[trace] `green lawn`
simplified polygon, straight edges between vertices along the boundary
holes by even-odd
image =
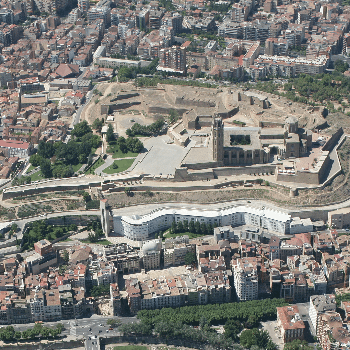
[[[145,346],[135,345],[129,345],[125,346],[118,346],[114,347],[114,350],[148,350],[149,348]]]
[[[109,174],[113,174],[125,171],[126,170],[131,166],[134,161],[134,159],[122,159],[124,160],[120,160],[116,161],[118,165],[118,167],[117,169],[113,169],[113,165],[110,166],[103,170],[104,173]]]
[[[73,171],[76,172],[84,165],[81,163],[79,163],[75,165],[72,165]]]
[[[90,239],[84,239],[82,240],[81,241],[81,242],[93,244],[108,245],[112,245],[112,243],[106,239],[102,239],[97,241],[98,242],[91,242]]]
[[[40,170],[34,173],[35,174],[30,175],[31,181],[32,182],[45,179],[42,174]]]
[[[205,235],[202,234],[198,234],[189,232],[184,232],[180,233],[170,234],[169,231],[166,231],[164,234],[163,238],[172,238],[172,237],[188,235],[190,239],[195,238],[197,238]]]
[[[27,169],[26,174],[27,174],[36,168],[36,167],[33,166],[33,165],[29,165],[31,166]]]
[[[135,157],[139,154],[137,153],[131,152],[129,151],[126,153],[121,152],[121,151],[116,144],[110,144],[108,148],[107,149],[107,153],[113,154],[112,157],[115,158]]]
[[[88,174],[94,174],[95,170],[99,167],[105,163],[103,159],[101,158],[99,158],[97,162],[85,173]]]
[[[65,242],[74,241],[68,237],[69,238],[64,239],[66,240],[62,240],[59,242]]]

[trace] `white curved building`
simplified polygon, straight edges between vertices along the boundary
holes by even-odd
[[[141,241],[148,240],[153,233],[170,228],[173,221],[178,222],[184,220],[210,224],[220,226],[233,225],[231,226],[246,225],[259,227],[263,228],[272,233],[280,234],[287,234],[291,233],[291,226],[293,226],[293,220],[290,215],[282,212],[269,209],[260,209],[247,206],[231,206],[215,210],[209,210],[187,209],[181,208],[177,209],[166,207],[154,210],[147,214],[141,216],[137,215],[127,216],[118,216],[118,209],[113,210],[113,221],[114,231],[119,234],[123,235],[132,240]],[[308,227],[305,233],[311,229]]]

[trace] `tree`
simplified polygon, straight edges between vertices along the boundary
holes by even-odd
[[[242,332],[240,336],[240,344],[244,347],[250,349],[256,342],[255,336],[253,330],[248,329],[243,331]]]
[[[91,197],[89,193],[88,192],[84,192],[83,194],[83,198],[86,203],[90,201],[91,201]]]
[[[113,127],[111,123],[110,125],[109,123],[106,135],[106,139],[109,144],[110,142],[115,140]]]
[[[309,346],[307,342],[303,340],[304,341],[298,340],[294,340],[285,344],[284,349],[285,350],[311,350],[314,348],[310,346]]]
[[[169,120],[171,124],[172,122],[172,124],[176,122],[178,120],[179,116],[177,111],[173,109],[170,109],[169,114]]]
[[[18,226],[16,223],[14,223],[11,225],[11,229],[13,232],[17,232]]]
[[[92,124],[92,126],[96,131],[101,132],[103,124],[101,119],[96,118]]]
[[[190,251],[186,253],[184,260],[185,260],[185,264],[187,265],[191,265],[195,263],[196,261],[196,256],[194,252]]]
[[[51,329],[47,327],[43,327],[40,333],[43,338],[49,338],[49,337],[51,333]]]
[[[231,339],[235,342],[237,342],[239,338],[238,335],[240,332],[242,328],[242,324],[237,320],[234,320],[230,319],[225,323],[224,330],[225,330],[224,335],[226,338],[230,338]]]
[[[191,220],[189,223],[189,232],[191,233],[195,233],[196,230],[195,227],[194,221]]]
[[[177,231],[177,226],[175,221],[172,221],[171,228],[170,227],[170,232],[171,234],[175,234]]]
[[[112,165],[113,170],[114,169],[118,169],[119,165],[118,167],[118,161],[115,160]]]
[[[16,331],[14,335],[14,337],[17,341],[21,339],[22,335],[20,331]]]
[[[200,226],[201,234],[205,235],[208,234],[207,226],[206,223],[202,222]]]
[[[34,154],[30,157],[29,161],[34,167],[38,167],[40,164],[40,162],[42,158],[39,154]]]
[[[197,234],[201,234],[201,227],[199,221],[196,221],[194,225],[195,225],[195,233]]]
[[[83,121],[75,125],[73,131],[72,129],[71,135],[78,137],[80,137],[84,136],[84,135],[92,132],[92,130],[90,126],[88,125],[87,121]]]
[[[63,324],[62,323],[58,323],[56,327],[59,331],[60,334],[65,328]]]
[[[188,232],[189,231],[188,220],[184,220],[183,223],[183,228],[184,232]]]
[[[120,320],[112,319],[108,319],[106,323],[111,326],[114,327],[118,326],[122,323],[121,322]]]
[[[177,231],[181,233],[184,232],[183,225],[182,221],[179,221],[177,224]]]
[[[127,196],[130,196],[131,194],[131,188],[129,187],[125,187],[124,191]]]
[[[41,141],[39,144],[38,151],[37,155],[42,158],[52,158],[55,153],[55,149],[52,143],[51,142],[47,142]],[[39,163],[41,166],[41,161]]]
[[[68,263],[69,259],[69,254],[67,250],[64,250],[63,255],[62,257],[65,262]]]
[[[335,62],[334,67],[337,72],[343,73],[347,70],[349,66],[348,63],[339,59]]]
[[[51,162],[49,159],[43,158],[40,163],[41,172],[45,178],[49,178],[52,177],[52,173]]]
[[[56,328],[56,330],[54,327],[53,329],[49,329],[49,331],[52,337],[55,338],[61,333],[60,330]]]

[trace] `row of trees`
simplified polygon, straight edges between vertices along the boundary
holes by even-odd
[[[118,81],[121,82],[126,82],[137,77],[137,75],[141,74],[142,75],[151,75],[156,73],[158,64],[158,58],[157,58],[151,62],[147,67],[131,67],[123,66],[119,68],[117,76],[118,76]]]
[[[13,326],[2,327],[0,330],[0,339],[3,341],[11,341],[23,339],[29,339],[33,340],[37,337],[48,339],[49,338],[57,338],[64,328],[63,324],[59,324],[54,328],[44,327],[40,324],[35,324],[35,326],[22,332],[18,331],[15,331]]]
[[[341,71],[347,66],[341,63],[336,63],[336,67],[338,67],[338,71],[331,74],[320,74],[313,76],[302,74],[297,77],[288,79],[288,82],[283,85],[284,92],[278,92],[279,85],[271,81],[263,82],[257,82],[256,89],[267,92],[283,96],[295,102],[307,103],[313,105],[318,102],[322,103],[333,100],[342,103],[344,98],[347,98],[350,85],[350,79],[339,73]]]
[[[215,330],[210,328],[207,323],[203,327],[195,328],[180,322],[168,321],[165,320],[157,323],[153,326],[143,320],[139,323],[133,323],[123,324],[119,327],[119,331],[126,335],[134,335],[139,336],[144,335],[146,336],[151,335],[160,337],[162,339],[170,340],[172,339],[177,340],[181,339],[186,346],[190,346],[199,343],[204,344],[208,344],[217,349],[231,349],[244,350],[240,345],[236,344],[230,339],[226,338],[223,334],[218,334]]]
[[[163,79],[160,77],[156,76],[151,78],[147,77],[142,77],[136,78],[134,84],[139,87],[152,87],[157,86],[157,83],[174,85],[191,86],[209,88],[214,88],[218,87],[214,84],[201,82],[196,80],[185,80],[167,79]]]
[[[183,233],[187,232],[194,233],[200,235],[213,235],[214,233],[214,228],[218,226],[215,222],[213,226],[211,223],[200,223],[199,221],[193,222],[195,221],[191,221],[184,220],[184,222],[180,221],[177,223],[173,220],[170,230],[170,234]]]
[[[137,136],[150,136],[159,134],[162,130],[165,124],[164,120],[161,119],[149,125],[141,125],[138,123],[133,124],[132,127],[126,130],[126,134],[130,137]]]
[[[271,320],[276,318],[276,307],[284,306],[287,305],[284,299],[265,299],[261,300],[248,301],[241,303],[236,303],[214,304],[190,306],[186,306],[174,309],[170,308],[165,308],[158,310],[143,310],[139,311],[137,317],[143,321],[154,325],[163,322],[180,322],[184,324],[195,325],[199,325],[201,318],[204,317],[210,325],[219,324],[224,324],[229,320],[237,320],[247,328],[253,328],[257,326],[260,321],[264,321]]]
[[[119,136],[121,137],[118,137],[117,141],[112,142],[108,143],[111,145],[115,144],[118,146],[122,153],[126,153],[130,151],[130,152],[139,153],[143,150],[144,146],[142,142],[137,138],[132,137],[128,137],[126,140],[123,136]]]

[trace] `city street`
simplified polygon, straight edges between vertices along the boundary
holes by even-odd
[[[98,350],[97,339],[98,336],[109,335],[114,335],[118,331],[116,326],[113,330],[109,330],[110,326],[107,324],[107,320],[112,318],[121,322],[121,323],[125,323],[138,322],[137,317],[121,317],[105,316],[93,315],[89,318],[85,318],[79,319],[65,320],[54,322],[44,322],[42,325],[46,327],[56,327],[59,323],[63,324],[65,328],[61,335],[72,338],[82,338],[86,339],[86,350]],[[34,327],[35,323],[29,323],[31,324],[19,325],[13,325],[16,331],[20,331],[22,332],[30,328]]]

